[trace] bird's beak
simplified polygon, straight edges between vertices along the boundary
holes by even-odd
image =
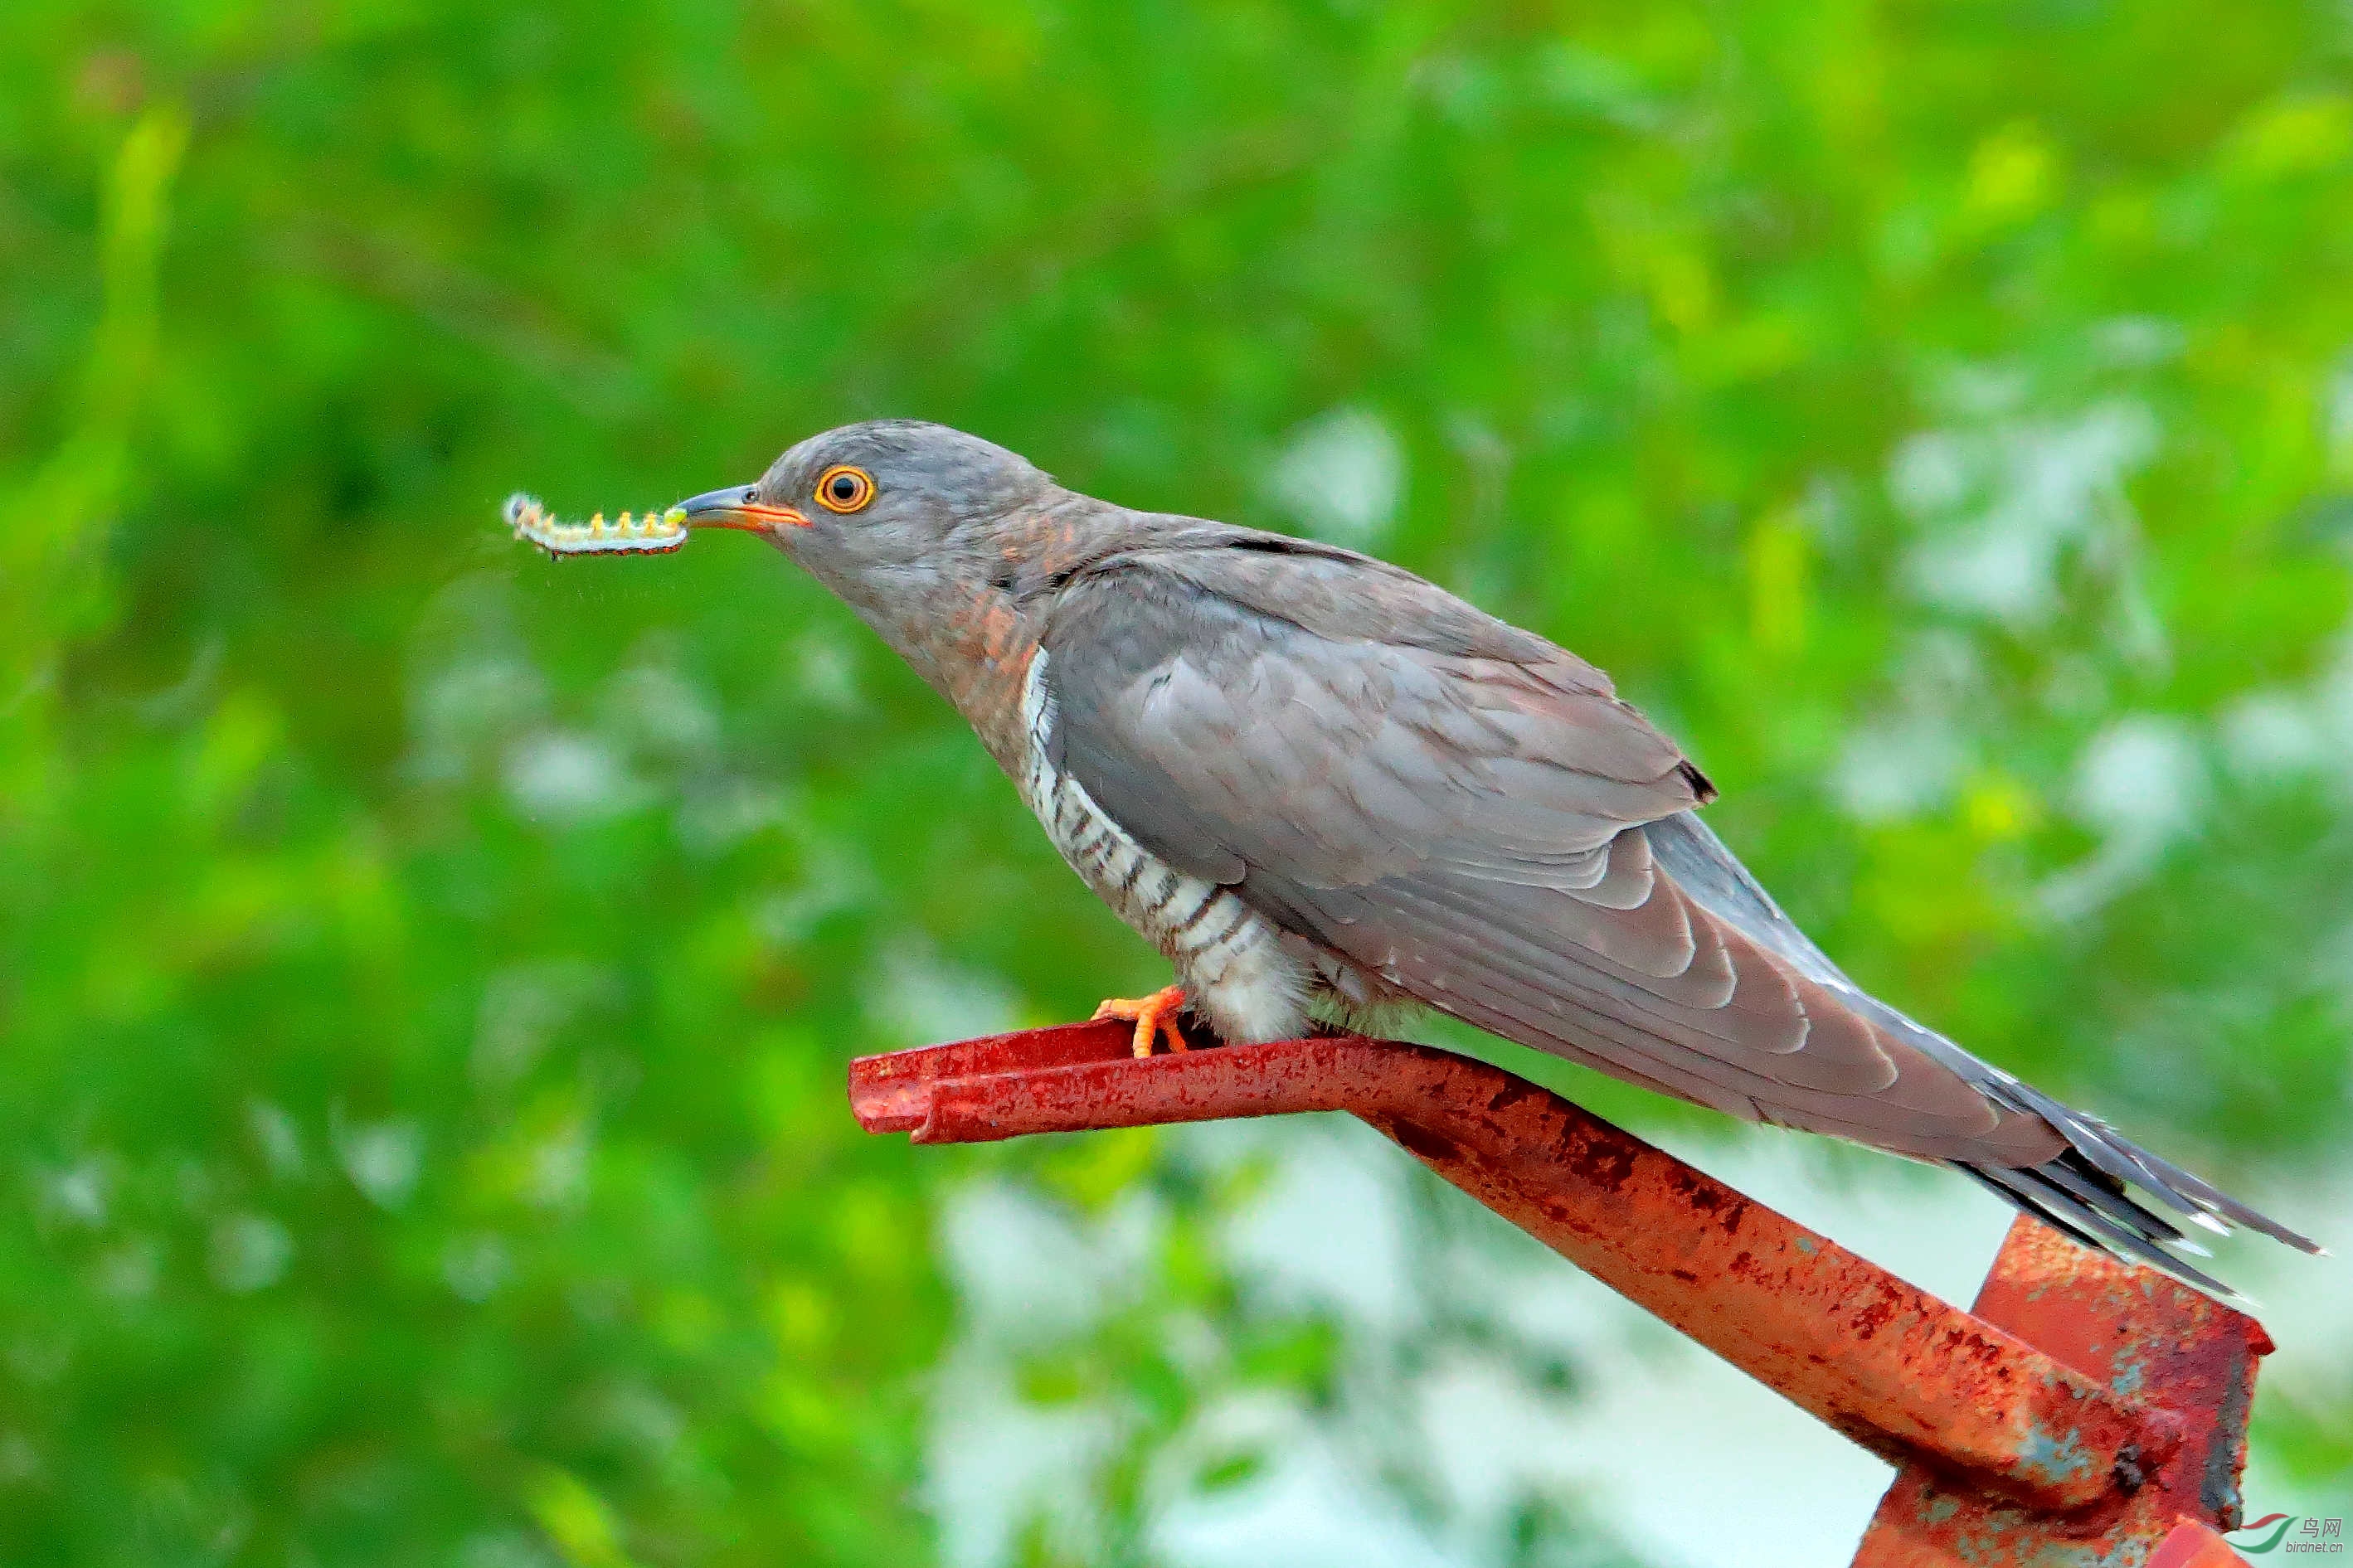
[[[807,527],[810,520],[795,508],[761,504],[754,500],[754,487],[739,485],[709,491],[677,503],[691,528],[724,528],[767,533],[784,527]]]

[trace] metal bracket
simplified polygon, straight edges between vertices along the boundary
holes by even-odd
[[[2239,1523],[2238,1488],[2256,1359],[2273,1348],[2259,1323],[2164,1277],[2082,1247],[2023,1215],[2015,1222],[1971,1312],[1962,1312],[1544,1089],[1489,1065],[1428,1047],[1352,1037],[1315,1037],[1134,1058],[1127,1026],[1107,1022],[1031,1031],[857,1059],[849,1068],[851,1107],[868,1131],[909,1131],[917,1143],[976,1142],[1030,1134],[1327,1110],[1347,1110],[1546,1246],[1900,1469],[1853,1559],[1862,1568],[2145,1563],[2147,1568],[2200,1568],[2237,1559],[2216,1532]]]

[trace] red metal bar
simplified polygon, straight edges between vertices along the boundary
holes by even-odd
[[[1918,1540],[1917,1552],[1861,1559],[1874,1565],[2043,1561],[1987,1553],[1997,1533],[2013,1548],[2029,1537],[2088,1541],[2127,1528],[2152,1549],[2180,1515],[2205,1523],[2235,1523],[2235,1469],[2253,1357],[2266,1348],[2253,1322],[2143,1270],[2125,1269],[2021,1221],[1974,1317],[1939,1300],[1551,1093],[1491,1066],[1429,1048],[1343,1036],[1134,1058],[1124,1026],[1106,1023],[1028,1032],[858,1060],[849,1068],[852,1108],[870,1131],[906,1131],[919,1142],[979,1142],[1028,1134],[1340,1109],[1360,1117],[1438,1173],[1595,1276],[1902,1469],[1872,1540],[1902,1500],[1917,1521],[1942,1522],[1952,1497],[1984,1504],[1988,1535]],[[2100,1359],[2090,1343],[2151,1280],[2167,1290],[2117,1342],[2137,1348]],[[2038,1292],[2069,1280],[2098,1296],[2067,1313],[2043,1309]],[[2165,1335],[2210,1328],[2212,1344],[2175,1358]],[[2214,1404],[2189,1416],[2174,1407],[2183,1390]]]
[[[2181,1426],[2182,1446],[2168,1461],[2149,1467],[2120,1509],[2067,1535],[2066,1545],[2084,1562],[2130,1561],[2130,1547],[2162,1539],[2185,1568],[2239,1561],[2210,1526],[2231,1530],[2242,1521],[2238,1478],[2245,1459],[2245,1426],[2258,1359],[2274,1348],[2259,1322],[2173,1280],[2073,1244],[2053,1231],[2021,1215],[2014,1224],[1974,1304],[1977,1317],[2008,1331],[2114,1393],[2163,1401]],[[1925,1466],[1904,1468],[1877,1510],[1855,1561],[1858,1568],[1921,1568],[1957,1562],[1995,1563],[2034,1559],[2001,1555],[1997,1548],[2031,1533],[2032,1522],[2005,1500],[1973,1492]]]

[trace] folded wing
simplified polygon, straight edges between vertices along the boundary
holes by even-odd
[[[1963,1167],[2080,1233],[2163,1241],[2179,1232],[2120,1196],[2119,1179],[2150,1186],[2185,1213],[2224,1215],[2297,1238],[1861,993],[1803,937],[1690,811],[1713,795],[1704,776],[1588,665],[1392,567],[1324,547],[1244,534],[1245,545],[1142,551],[1104,560],[1062,585],[1048,623],[1059,761],[1121,826],[1172,865],[1230,886],[1261,912],[1434,1007],[1491,1031],[1734,1115],[1811,1130]]]

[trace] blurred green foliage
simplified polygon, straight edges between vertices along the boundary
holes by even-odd
[[[1236,1386],[1333,1401],[1334,1327],[1238,1290],[1210,1237],[1242,1194],[1167,1162],[1152,1137],[959,1154],[858,1136],[839,1094],[842,1059],[975,1023],[1058,1018],[1160,980],[1153,960],[1071,880],[959,726],[809,584],[726,537],[659,563],[546,565],[500,533],[494,503],[523,486],[567,512],[643,505],[753,475],[786,443],[852,416],[916,414],[977,430],[1112,499],[1266,524],[1336,526],[1609,667],[1725,787],[1717,826],[1851,969],[1916,1013],[2221,1176],[2306,1168],[2346,1147],[2353,835],[2341,765],[2353,742],[2353,23],[2324,3],[1218,4],[458,5],[440,0],[16,1],[0,12],[0,1558],[17,1563],[910,1563],[933,1551],[919,1485],[924,1381],[954,1312],[931,1250],[944,1194],[985,1169],[1085,1213],[1145,1191],[1173,1216],[1133,1310],[1022,1372],[1028,1399],[1102,1398],[1124,1414],[1097,1477],[1093,1546],[1031,1531],[1029,1555],[1142,1562],[1158,1476],[1203,1403]],[[2311,1395],[2272,1407],[2265,1440],[2308,1479],[2353,1474],[2353,1417]],[[1498,1560],[1545,1562],[1575,1509],[1532,1500]],[[1244,1483],[1259,1461],[1243,1450],[1187,1458],[1198,1488]],[[1362,503],[1318,513],[1317,462]],[[1581,1083],[1617,1115],[1658,1108]]]

